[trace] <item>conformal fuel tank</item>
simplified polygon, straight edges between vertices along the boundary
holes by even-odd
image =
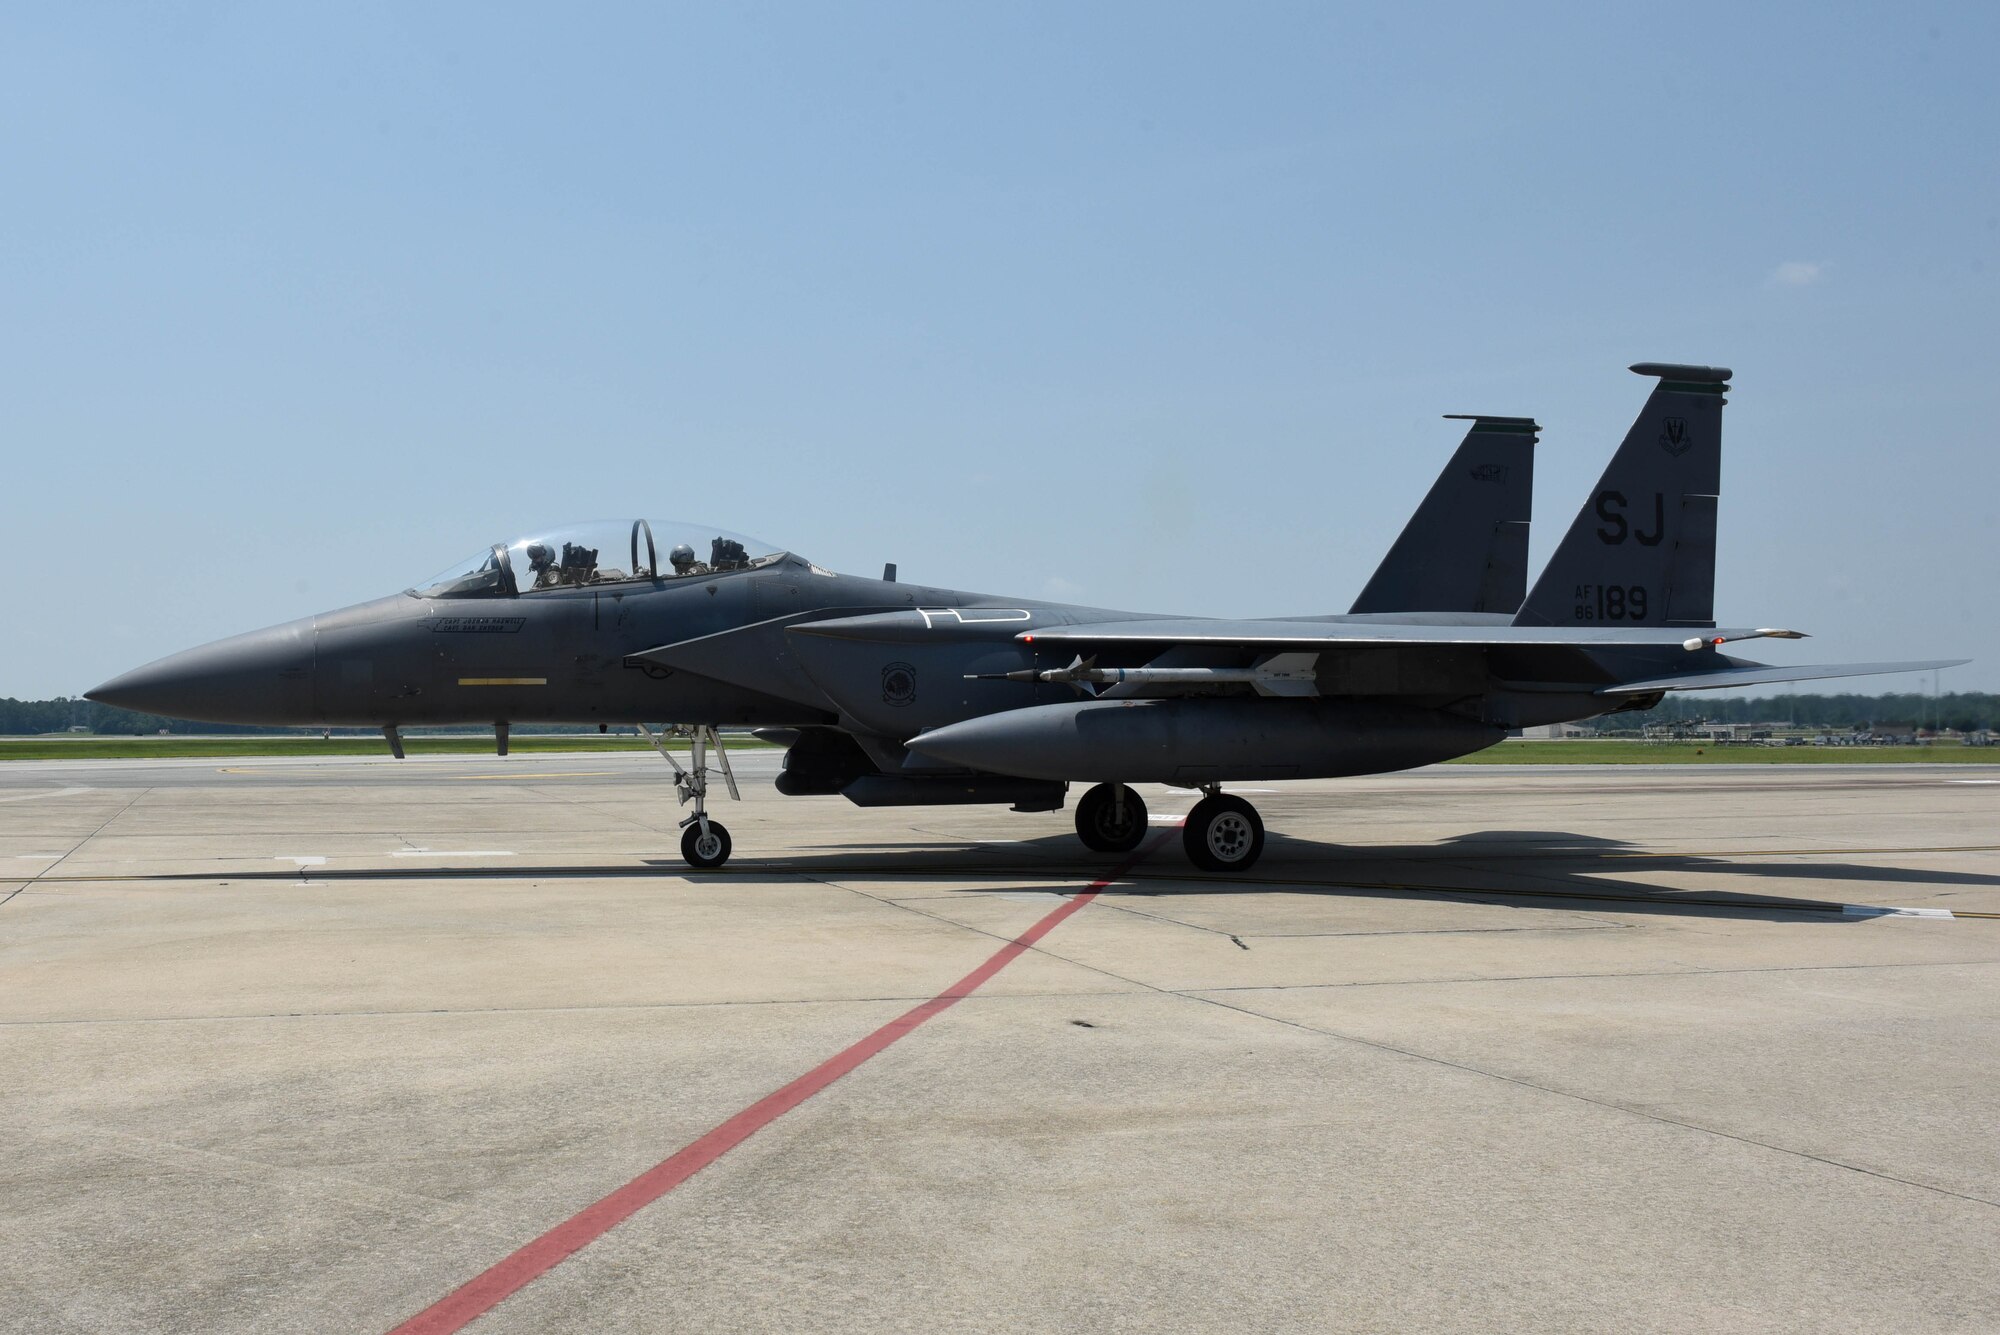
[[[1392,771],[1464,755],[1492,745],[1505,735],[1499,728],[1452,714],[1402,704],[1342,699],[1175,698],[1139,700],[1091,700],[1026,707],[957,722],[913,737],[906,746],[927,757],[988,772],[1055,780],[1193,784],[1231,780],[1333,777]]]

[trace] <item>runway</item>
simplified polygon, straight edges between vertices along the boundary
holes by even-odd
[[[1985,767],[1443,767],[1377,778],[1252,787],[1271,839],[1252,876],[1224,882],[1190,870],[1171,822],[1194,795],[1144,789],[1159,832],[1137,861],[1085,853],[1059,814],[970,807],[870,811],[772,792],[777,752],[740,753],[745,802],[716,804],[737,851],[720,873],[681,865],[668,767],[652,754],[7,763],[0,774],[0,1096],[15,1139],[0,1197],[0,1327],[45,1331],[1492,1330],[1970,1330],[2000,1327],[2000,1146],[2000,769]]]

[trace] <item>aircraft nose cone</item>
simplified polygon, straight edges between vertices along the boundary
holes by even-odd
[[[307,618],[221,640],[166,657],[117,677],[85,693],[86,699],[135,711],[204,722],[262,724],[308,724],[315,721],[313,678],[315,662],[314,620]]]

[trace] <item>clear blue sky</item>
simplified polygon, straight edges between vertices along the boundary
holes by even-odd
[[[518,5],[9,5],[0,21],[1,518],[11,572],[0,593],[0,695],[71,694],[164,651],[402,588],[481,546],[566,520],[646,514],[730,527],[859,573],[897,560],[907,580],[1164,611],[1244,615],[1343,611],[1459,436],[1443,412],[1533,413],[1542,421],[1535,557],[1546,556],[1644,396],[1635,359],[1728,363],[1738,374],[1728,418],[1717,611],[1725,622],[1800,626],[1821,638],[1767,651],[1776,661],[1977,655],[1945,688],[2000,689],[1995,365],[2000,359],[2000,10],[1989,4],[1356,7],[1297,5],[522,6]]]

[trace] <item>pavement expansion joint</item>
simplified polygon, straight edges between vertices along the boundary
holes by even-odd
[[[83,1016],[0,1019],[0,1029],[142,1025],[219,1024],[240,1022],[354,1020],[586,1014],[648,1013],[763,1008],[797,1008],[920,1003],[930,994],[907,993],[847,996],[698,999],[694,1000],[589,1004],[470,1007],[434,1007],[116,1016]],[[1151,989],[1137,983],[1125,988],[1008,993],[968,997],[970,1001],[1066,1000],[1082,998],[1124,996]]]
[[[1140,893],[1108,890],[1098,899],[1099,906],[1150,921],[1227,938],[1241,945],[1241,934],[1260,940],[1322,939],[1383,936],[1442,936],[1518,932],[1624,931],[1631,929],[1629,924],[1594,919],[1578,914],[1561,915],[1576,920],[1573,925],[1559,925],[1544,921],[1514,925],[1498,925],[1467,927],[1423,927],[1368,929],[1349,931],[1264,931],[1240,934],[1156,912],[1150,912],[1119,900],[1130,896],[1147,902],[1157,897]],[[926,896],[925,898],[951,898],[947,896]]]
[[[1596,1097],[1417,1050],[1231,1004],[1195,991],[1179,995],[1282,1025],[1406,1058],[1447,1068],[1645,1120],[1721,1138],[1921,1191],[1999,1209],[2000,1202],[1803,1150],[1638,1108],[1618,1101]]]
[[[1177,995],[1202,996],[1212,993],[1306,992],[1357,989],[1384,989],[1558,981],[1613,981],[1638,978],[1689,979],[1770,974],[1976,968],[2000,966],[2000,958],[1985,960],[1953,960],[1811,964],[1717,968],[1696,966],[1670,969],[1643,969],[1498,975],[1418,976],[1389,979],[1362,979],[1274,984],[1245,984],[1173,989]]]
[[[83,836],[69,852],[29,880],[29,885],[45,879],[68,859],[87,846],[142,799],[151,792],[151,788],[141,788],[128,800],[87,834]],[[24,886],[0,898],[0,907],[20,895],[29,886]]]
[[[1999,914],[1973,910],[1915,909],[1767,896],[1584,888],[1506,887],[1266,876],[1205,880],[1190,872],[1135,870],[1120,878],[1137,884],[1114,892],[1127,897],[1197,894],[1245,894],[1261,889],[1302,889],[1320,893],[1364,897],[1418,897],[1482,901],[1551,900],[1610,905],[1645,905],[1660,909],[1810,915],[1996,918]],[[337,866],[291,855],[280,859],[297,864],[290,870],[234,868],[202,872],[102,872],[59,874],[53,868],[28,879],[27,884],[191,883],[270,882],[298,885],[300,866],[309,865],[316,884],[355,881],[505,880],[536,883],[583,879],[636,878],[708,883],[747,879],[750,873],[787,871],[797,878],[832,884],[828,877],[792,863],[769,867],[752,862],[696,877],[672,863],[547,866],[487,862],[464,866]],[[1019,880],[1024,874],[1074,881],[1092,872],[1033,863],[1003,867],[845,865],[834,870],[840,877]],[[422,855],[498,858],[501,850],[476,850]],[[1187,888],[1172,890],[1138,888],[1147,884],[1170,883]],[[1529,872],[1525,880],[1560,880]],[[1478,873],[1478,865],[1460,865],[1455,870]]]

